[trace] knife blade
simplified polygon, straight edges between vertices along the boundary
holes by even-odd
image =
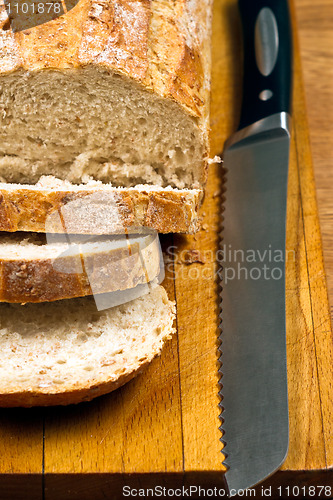
[[[278,469],[285,459],[288,448],[288,406],[286,354],[285,307],[285,234],[290,127],[290,101],[292,64],[291,31],[288,4],[287,0],[238,0],[243,29],[244,61],[243,100],[239,129],[225,144],[223,156],[226,176],[221,253],[222,257],[221,330],[221,395],[223,440],[227,466],[226,479],[231,496],[258,483]]]

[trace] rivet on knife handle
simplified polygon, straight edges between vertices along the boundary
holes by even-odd
[[[264,1],[258,0],[253,1],[245,0],[239,0],[239,6],[242,20],[244,45],[244,67],[243,90],[243,102],[239,130],[266,117],[277,113],[290,111],[291,75],[291,32],[289,20],[288,0],[268,0]]]

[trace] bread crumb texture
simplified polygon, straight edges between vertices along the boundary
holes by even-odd
[[[169,300],[163,287],[158,286],[145,295],[125,304],[98,312],[93,297],[88,297],[35,305],[0,304],[0,406],[28,406],[48,404],[67,404],[87,400],[115,389],[131,378],[160,352],[165,341],[173,332],[173,323],[176,307]]]

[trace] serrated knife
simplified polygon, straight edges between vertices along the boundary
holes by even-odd
[[[238,0],[242,20],[244,47],[244,70],[243,101],[239,129],[226,143],[223,155],[226,178],[225,209],[222,236],[222,255],[221,370],[222,425],[227,467],[226,478],[230,495],[257,484],[280,467],[286,456],[288,448],[288,409],[286,353],[285,306],[285,233],[288,168],[290,136],[291,50],[291,31],[288,4],[287,0]]]

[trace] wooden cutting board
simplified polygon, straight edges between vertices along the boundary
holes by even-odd
[[[166,278],[164,284],[169,294],[177,303],[177,333],[145,373],[114,393],[85,404],[65,408],[0,410],[0,500],[21,499],[48,500],[122,498],[122,485],[137,487],[196,485],[220,487],[223,483],[222,449],[219,417],[218,378],[218,287],[216,258],[221,209],[221,166],[211,166],[205,201],[202,209],[203,227],[196,236],[166,236],[161,238],[166,258]],[[298,45],[295,35],[295,61],[293,127],[288,198],[287,249],[289,257],[287,263],[287,327],[290,422],[290,444],[288,458],[280,471],[264,484],[276,487],[332,484],[333,450],[333,389],[332,336],[314,184]],[[213,154],[220,153],[225,140],[237,127],[241,90],[241,61],[239,17],[235,0],[215,0],[214,12],[211,141]],[[205,263],[184,264],[187,250],[199,250]]]

